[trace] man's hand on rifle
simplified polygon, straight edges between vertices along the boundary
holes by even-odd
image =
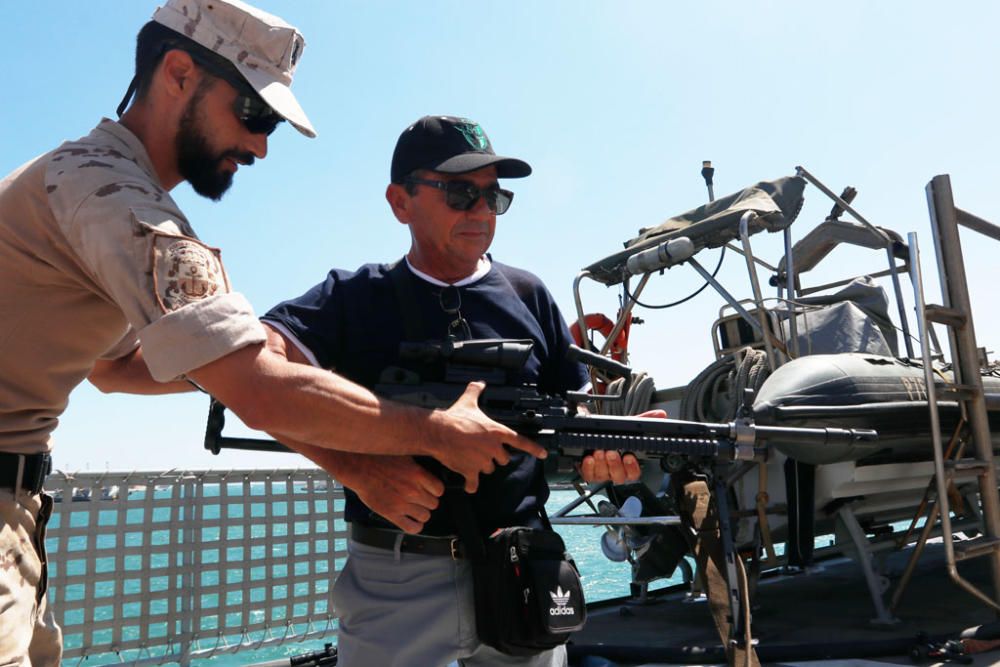
[[[599,450],[590,455],[585,456],[579,465],[579,472],[585,483],[610,481],[617,485],[638,480],[641,474],[641,470],[638,461],[635,456],[629,453],[622,454],[614,450],[604,451]],[[664,410],[656,409],[641,413],[638,417],[655,418],[666,418],[667,414]]]
[[[462,475],[465,480],[464,489],[470,493],[476,492],[479,482],[479,474],[491,474],[498,465],[504,465],[510,461],[510,455],[505,446],[513,447],[541,459],[548,457],[546,450],[531,440],[488,418],[479,408],[478,400],[486,384],[479,382],[471,382],[463,393],[446,411],[433,413],[436,418],[447,420],[439,432],[439,437],[432,442],[429,454],[450,469]]]
[[[411,456],[373,455],[333,450],[295,442],[288,442],[298,451],[317,464],[339,483],[355,492],[367,506],[406,532],[418,534],[439,504],[438,498],[444,493],[444,483],[436,476],[417,463]]]
[[[365,505],[406,532],[414,534],[420,533],[433,510],[437,508],[440,496],[444,493],[444,483],[409,456],[380,456],[356,455],[351,458],[349,470],[339,469],[338,480],[357,494]]]

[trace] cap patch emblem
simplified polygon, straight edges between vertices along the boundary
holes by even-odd
[[[211,249],[194,240],[161,235],[157,234],[154,251],[154,285],[156,297],[164,312],[171,312],[191,303],[205,299],[215,295],[229,291],[225,274],[217,250]]]
[[[455,126],[462,134],[467,143],[474,149],[480,151],[484,151],[490,149],[490,143],[488,138],[479,124],[471,123],[460,123]]]

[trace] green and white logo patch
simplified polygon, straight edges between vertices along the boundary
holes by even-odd
[[[462,134],[467,143],[474,149],[480,151],[491,150],[489,139],[479,124],[473,123],[460,123],[455,126]]]

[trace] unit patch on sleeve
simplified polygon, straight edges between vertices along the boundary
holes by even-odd
[[[154,233],[153,260],[154,287],[157,300],[164,312],[171,312],[191,303],[203,300],[212,296],[229,292],[228,281],[217,249],[211,248],[193,239]]]

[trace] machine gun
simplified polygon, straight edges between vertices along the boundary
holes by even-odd
[[[728,423],[705,423],[659,418],[622,417],[578,414],[577,406],[594,402],[624,400],[631,382],[631,369],[609,358],[571,346],[570,356],[625,379],[618,395],[594,395],[570,391],[565,397],[544,394],[535,386],[513,381],[531,355],[531,340],[478,340],[461,342],[449,339],[442,342],[404,343],[400,350],[400,361],[420,368],[438,381],[429,382],[418,372],[402,367],[386,368],[373,392],[396,401],[428,408],[448,408],[473,380],[487,383],[479,399],[479,408],[489,417],[536,441],[558,457],[575,459],[595,450],[629,451],[639,458],[658,460],[664,471],[674,472],[685,469],[708,473],[718,513],[718,529],[729,609],[730,641],[740,643],[748,620],[743,611],[742,595],[737,585],[736,554],[726,493],[725,475],[718,472],[732,461],[766,460],[766,440],[779,436],[816,444],[876,441],[877,432],[866,429],[812,428],[760,426],[753,423],[749,395],[738,418]],[[223,437],[224,405],[212,400],[204,446],[216,454],[223,448],[271,451],[290,451],[275,440]]]
[[[594,402],[622,400],[630,387],[631,369],[611,359],[571,346],[570,356],[626,379],[620,393],[612,396],[570,392],[564,397],[541,393],[535,385],[516,384],[511,380],[523,367],[532,351],[532,341],[503,339],[460,341],[451,340],[401,344],[400,360],[427,369],[440,381],[426,382],[420,373],[401,367],[386,368],[374,390],[379,396],[424,408],[447,408],[460,396],[470,381],[484,381],[487,385],[478,402],[485,415],[531,438],[554,454],[576,459],[596,450],[628,451],[641,459],[657,459],[665,471],[700,462],[710,464],[744,460],[763,460],[766,456],[766,443],[769,438],[780,436],[818,444],[876,440],[876,432],[868,429],[804,428],[754,425],[749,412],[729,423],[706,423],[669,419],[608,416],[578,414],[577,406]],[[225,406],[213,400],[206,429],[205,448],[217,454],[224,448],[269,451],[291,451],[274,440],[222,436]]]

